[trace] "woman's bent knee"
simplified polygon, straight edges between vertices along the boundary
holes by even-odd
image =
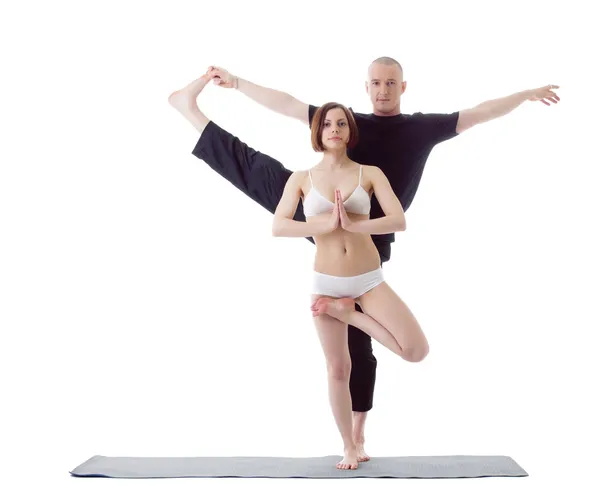
[[[423,361],[429,352],[429,346],[426,342],[424,345],[420,345],[404,348],[403,351],[402,358],[409,362],[416,363]]]

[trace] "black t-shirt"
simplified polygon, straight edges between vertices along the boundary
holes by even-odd
[[[457,135],[456,130],[459,112],[447,114],[432,114],[428,113],[402,114],[394,116],[379,116],[372,114],[356,113],[351,109],[359,130],[359,142],[353,149],[348,149],[348,156],[356,163],[378,166],[388,178],[405,211],[410,207],[420,182],[427,158],[434,146]],[[386,216],[373,195],[370,215],[372,219]],[[372,235],[373,241],[394,242],[394,234]],[[318,107],[309,104],[309,125]]]

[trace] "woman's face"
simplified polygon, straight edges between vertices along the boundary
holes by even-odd
[[[350,130],[347,118],[343,110],[338,108],[327,111],[322,132],[322,142],[326,150],[346,149],[350,134]]]

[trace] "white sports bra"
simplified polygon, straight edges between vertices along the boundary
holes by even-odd
[[[334,203],[325,198],[314,186],[312,178],[311,171],[308,171],[311,183],[311,189],[305,198],[303,204],[304,216],[309,217],[332,211]],[[362,165],[360,165],[359,178],[358,185],[354,191],[343,203],[344,207],[348,213],[367,215],[370,213],[370,197],[368,193],[361,185],[362,177]]]

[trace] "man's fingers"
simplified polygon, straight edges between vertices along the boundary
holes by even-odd
[[[207,73],[208,73],[214,76],[215,75],[220,76],[223,74],[223,70],[221,68],[213,66],[210,66],[208,69]]]

